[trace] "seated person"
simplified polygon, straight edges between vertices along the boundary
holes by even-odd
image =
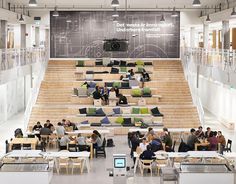
[[[64,136],[65,132],[65,128],[63,126],[61,122],[58,122],[57,126],[58,125],[56,128],[56,132],[58,136],[59,137],[60,137]]]
[[[134,72],[133,69],[129,69],[131,70],[128,70],[129,75],[132,77],[134,76]]]
[[[78,134],[76,141],[78,145],[79,151],[90,151],[90,147],[87,145],[86,144],[86,138],[84,137],[80,134]]]
[[[73,123],[69,120],[67,120],[64,125],[64,127],[72,127],[72,130],[78,130],[77,125],[76,127],[75,123]]]
[[[147,145],[147,149],[140,155],[140,159],[143,160],[150,160],[155,159],[155,155],[153,151],[152,150],[151,146],[149,145]]]
[[[23,138],[23,133],[21,128],[17,128],[14,133],[15,138]]]
[[[146,138],[143,138],[141,143],[139,145],[140,149],[141,147],[142,152],[146,150],[148,145],[147,140]]]
[[[217,151],[218,141],[217,137],[215,136],[217,136],[217,132],[215,131],[213,132],[211,132],[209,137],[208,140],[209,144],[210,142],[209,150],[212,151]]]
[[[67,146],[69,142],[70,144],[71,139],[69,138],[67,134],[66,134],[62,137],[61,138],[59,141],[59,144],[60,150],[67,150]]]
[[[96,130],[93,130],[93,133],[100,137],[101,138],[102,138],[100,133]]]
[[[165,142],[165,149],[167,152],[171,152],[172,150],[172,139],[170,135],[170,133],[169,133],[167,128],[163,128],[163,132],[162,135],[163,133],[162,140],[164,144]]]
[[[221,145],[220,149],[220,153],[223,154],[223,151],[225,147],[226,143],[225,137],[223,136],[221,131],[218,131],[218,137],[217,135],[218,143],[220,143],[220,147]]]
[[[154,135],[155,135],[154,131],[152,127],[149,127],[147,132],[144,136],[147,140],[149,142],[152,140]]]
[[[207,131],[205,133],[205,138],[209,138],[211,133],[212,132],[210,127],[207,127]]]
[[[52,132],[52,130],[48,128],[46,124],[45,123],[43,128],[41,128],[40,133],[40,135],[50,135]]]
[[[159,136],[155,135],[154,135],[153,139],[150,143],[151,148],[153,152],[160,151],[158,150],[163,150],[163,147],[161,139],[157,137]]]
[[[101,91],[102,99],[104,99],[105,103],[106,106],[108,103],[109,94],[109,90],[106,85],[105,85],[103,89]]]
[[[109,93],[109,98],[111,99],[115,99],[116,97],[116,93],[114,88],[112,87]]]
[[[187,141],[187,146],[188,146],[190,150],[194,150],[195,146],[195,143],[199,143],[199,141],[195,133],[196,133],[195,129],[193,127],[190,131],[191,134],[188,136]]]
[[[42,127],[42,126],[39,121],[38,121],[36,125],[35,124],[32,130],[35,131],[40,131]]]
[[[102,140],[99,136],[94,133],[93,133],[91,137],[91,138],[93,145],[93,146],[95,149],[102,146]]]
[[[142,76],[141,75],[141,80],[142,82],[149,81],[150,81],[150,77],[148,73],[147,73],[145,69],[144,68],[141,74]]]
[[[201,138],[200,139],[204,138],[204,133],[202,129],[203,129],[202,126],[199,126],[197,132],[196,130],[196,134],[197,138]]]
[[[95,90],[93,93],[93,98],[96,99],[102,99],[101,91],[98,85],[97,87],[96,85]]]
[[[55,130],[53,124],[50,123],[50,119],[49,121],[48,119],[44,125],[44,127],[48,128],[52,131],[54,131]]]
[[[118,104],[128,104],[127,99],[126,97],[121,94],[119,94],[119,97]]]

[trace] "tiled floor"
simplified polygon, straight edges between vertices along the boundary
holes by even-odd
[[[91,173],[85,173],[81,174],[77,173],[71,174],[63,174],[57,175],[59,174],[54,173],[51,184],[72,184],[76,183],[95,184],[93,183],[100,184],[111,184],[113,179],[112,177],[109,177],[109,171],[106,170],[112,167],[112,153],[123,153],[127,154],[128,160],[128,166],[133,166],[133,162],[129,155],[130,151],[127,144],[127,136],[116,136],[114,139],[115,147],[109,148],[106,149],[107,155],[107,159],[101,158],[95,158],[90,161],[91,167]],[[0,153],[4,153],[5,149],[5,140],[10,138],[14,136],[14,129],[23,127],[23,113],[19,113],[19,114],[15,116],[10,120],[4,123],[5,124],[0,124]],[[209,126],[212,127],[212,130],[222,130],[226,138],[230,138],[233,140],[236,140],[236,132],[228,130],[220,124],[220,122],[216,120],[214,116],[212,116],[209,112],[205,112],[205,120],[206,122],[205,127]],[[159,177],[156,176],[150,177],[150,174],[146,174],[143,178],[140,174],[136,174],[135,177],[130,178],[128,183],[133,184],[154,183],[159,184]],[[233,151],[236,151],[236,146],[235,141],[233,141]]]

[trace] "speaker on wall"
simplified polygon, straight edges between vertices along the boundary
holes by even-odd
[[[108,52],[112,51],[116,51],[123,52],[128,50],[128,40],[122,39],[106,39],[108,40],[104,40],[103,49],[103,50]]]

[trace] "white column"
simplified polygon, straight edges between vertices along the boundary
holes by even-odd
[[[209,25],[207,24],[203,24],[203,36],[204,48],[207,49],[208,48],[209,40]]]
[[[40,38],[39,27],[35,27],[35,46],[38,47],[39,47],[40,42]]]
[[[5,20],[0,20],[0,49],[6,49],[7,47],[7,21]]]
[[[21,34],[20,32],[21,37],[19,38],[21,38],[20,47],[22,48],[26,48],[26,24],[22,24],[21,23],[20,28]]]
[[[195,47],[195,27],[191,27],[190,30],[190,47],[193,48]]]
[[[230,33],[229,22],[228,20],[224,20],[223,22],[222,20],[222,49],[230,49]]]

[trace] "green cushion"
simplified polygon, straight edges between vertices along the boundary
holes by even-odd
[[[96,113],[96,108],[88,108],[88,110],[87,114],[90,115],[95,115]]]
[[[148,108],[141,108],[140,111],[141,114],[149,114]]]
[[[144,65],[144,61],[140,60],[137,60],[136,63],[136,65],[142,65],[143,66]]]
[[[125,67],[120,67],[120,72],[126,73],[127,72],[127,68]]]
[[[75,66],[79,67],[83,67],[84,65],[84,61],[78,60],[77,63],[77,65]]]
[[[138,108],[132,108],[132,114],[139,114],[140,113],[140,109]]]
[[[121,86],[121,82],[114,82],[113,84],[113,88],[114,87],[120,88]]]
[[[134,123],[138,122],[142,122],[143,120],[144,119],[135,117],[134,119]]]
[[[143,72],[143,67],[138,67],[138,72],[141,72],[139,73]]]
[[[132,96],[139,97],[140,97],[142,96],[142,92],[140,88],[134,88],[136,89],[132,89]]]
[[[118,117],[115,122],[118,124],[123,124],[124,120],[124,118],[122,117]]]
[[[151,94],[151,92],[150,88],[144,87],[143,90],[143,94],[147,95]]]

